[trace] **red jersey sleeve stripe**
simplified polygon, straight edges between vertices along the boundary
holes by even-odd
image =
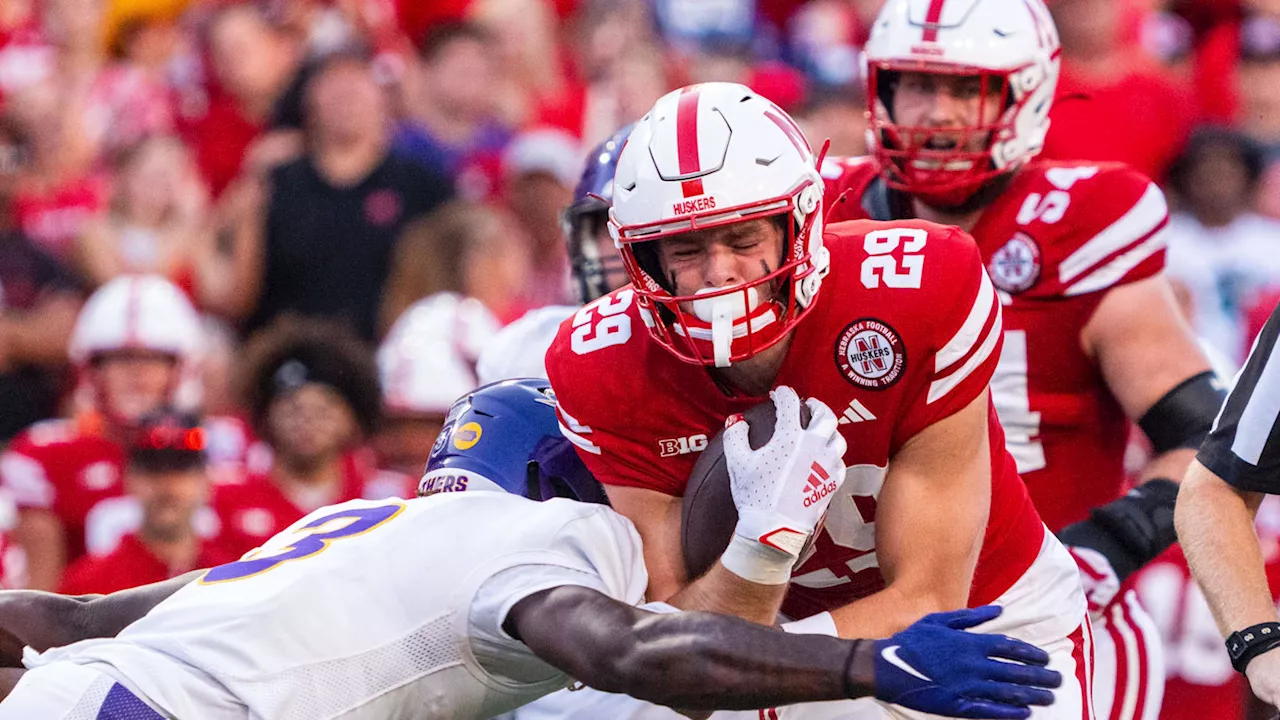
[[[998,344],[1002,333],[1001,310],[999,303],[994,301],[990,305],[991,320],[987,325],[981,344],[956,370],[945,376],[931,382],[925,404],[930,404],[944,397],[957,387],[988,359]]]
[[[1164,249],[1166,244],[1166,233],[1163,224],[1159,229],[1149,235],[1130,249],[1071,285],[1064,290],[1064,295],[1068,297],[1097,291],[1111,286],[1144,261]]]
[[[992,282],[985,271],[980,271],[980,286],[974,303],[966,319],[954,336],[937,352],[935,359],[935,372],[940,374],[969,355],[985,335],[982,332],[985,328],[992,313],[991,307],[995,296]]]
[[[1059,279],[1064,285],[1088,271],[1109,256],[1153,232],[1167,222],[1168,210],[1164,195],[1156,185],[1151,183],[1141,198],[1122,216],[1070,254],[1059,266]]]
[[[698,107],[700,96],[700,90],[693,86],[684,90],[678,99],[676,123],[678,162],[679,173],[683,176],[696,174],[701,171],[698,136]]]
[[[47,475],[44,465],[35,459],[13,451],[0,454],[0,482],[10,494],[19,507],[47,509],[53,507],[56,497],[56,488]]]
[[[584,436],[593,432],[591,428],[580,423],[566,412],[561,406],[557,406],[558,423],[562,435],[577,447],[587,452],[598,455],[602,453],[600,447]]]

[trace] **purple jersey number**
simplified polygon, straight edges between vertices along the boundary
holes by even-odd
[[[365,533],[387,522],[399,514],[406,507],[401,503],[344,509],[315,519],[295,531],[303,536],[294,542],[267,555],[256,554],[262,551],[254,551],[253,556],[212,568],[199,581],[202,585],[238,580],[258,575],[289,561],[310,557],[323,551],[331,541]],[[343,523],[335,527],[325,527],[335,523]]]

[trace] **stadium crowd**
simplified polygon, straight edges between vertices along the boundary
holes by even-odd
[[[577,303],[562,219],[589,153],[678,86],[713,80],[741,82],[793,115],[815,149],[829,138],[831,156],[858,156],[867,152],[862,48],[882,1],[860,0],[0,0],[0,450],[0,526],[4,531],[2,586],[108,593],[236,558],[317,507],[357,497],[410,496],[450,403],[479,384],[476,362],[499,328],[540,307]],[[1043,158],[1125,162],[1159,182],[1170,200],[1166,268],[1181,307],[1219,373],[1230,378],[1280,296],[1280,179],[1280,3],[1273,0],[1053,0],[1047,3],[1061,35],[1062,69]],[[1177,547],[1129,580],[1160,629],[1168,675],[1161,718],[1243,718],[1253,710]],[[1275,587],[1280,590],[1280,508],[1268,501],[1257,522]],[[1135,439],[1133,468],[1146,450]]]

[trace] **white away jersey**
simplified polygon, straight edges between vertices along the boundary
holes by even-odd
[[[606,507],[556,499],[541,503],[496,492],[466,492],[402,501],[353,501],[316,510],[238,562],[214,568],[111,639],[85,641],[26,658],[28,668],[65,660],[102,670],[173,717],[209,720],[263,718],[278,720],[436,718],[451,720],[492,717],[566,685],[570,680],[500,629],[512,605],[530,594],[560,585],[583,585],[629,604],[641,603],[647,582],[639,538],[630,522]]]
[[[545,356],[558,331],[560,324],[580,310],[580,306],[555,305],[531,310],[498,332],[485,347],[477,362],[477,375],[480,386],[503,380],[528,377],[546,378]]]

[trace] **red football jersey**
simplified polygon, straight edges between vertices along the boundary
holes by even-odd
[[[103,555],[111,551],[125,534],[137,529],[141,517],[136,501],[125,495],[123,477],[125,457],[123,448],[101,432],[101,418],[89,415],[76,419],[56,419],[37,423],[16,437],[0,457],[0,485],[13,499],[19,509],[40,509],[54,513],[63,524],[68,565],[84,554]],[[205,419],[208,441],[206,450],[211,479],[238,472],[247,444],[247,426],[233,418],[210,417]]]
[[[1159,629],[1164,646],[1167,677],[1160,720],[1243,720],[1248,690],[1247,680],[1232,668],[1224,643],[1202,592],[1191,576],[1181,549],[1175,545],[1137,574],[1133,583],[1142,603]],[[1266,566],[1267,579],[1275,600],[1280,604],[1280,500],[1268,496],[1259,508],[1255,525]]]
[[[1123,459],[1129,423],[1094,362],[1081,348],[1080,333],[1109,288],[1150,277],[1163,269],[1167,207],[1161,190],[1144,176],[1122,165],[1037,161],[1017,173],[1008,186],[983,212],[972,232],[1003,306],[1004,346],[991,383],[992,397],[1005,431],[1007,445],[1047,526],[1053,531],[1087,516],[1088,510],[1119,497],[1125,485]],[[909,211],[900,195],[886,191],[874,159],[835,159],[823,167],[832,221],[868,217],[884,220]]]
[[[115,549],[105,556],[85,556],[70,565],[65,572],[57,592],[72,595],[99,593],[105,594],[165,580],[195,569],[207,568],[237,560],[239,556],[230,556],[219,552],[207,543],[203,544],[193,566],[188,568],[172,568],[152,553],[136,534],[131,533],[123,537]]]
[[[0,459],[0,481],[20,509],[40,509],[53,513],[63,524],[68,564],[88,552],[104,553],[137,524],[136,506],[125,500],[122,479],[125,453],[119,444],[95,431],[95,421],[58,419],[38,423],[15,437]]]
[[[255,548],[316,508],[300,506],[282,492],[271,479],[271,471],[269,465],[265,470],[248,472],[242,482],[218,485],[214,490],[212,506],[221,523],[221,531],[213,544],[216,551],[230,556],[234,559]],[[339,495],[324,504],[334,504],[356,499],[381,499],[389,497],[411,497],[417,485],[402,474],[374,469],[367,453],[357,451],[346,454],[342,460],[343,484]]]
[[[812,553],[797,568],[784,612],[796,618],[841,606],[884,588],[874,545],[876,504],[891,456],[922,429],[966,406],[984,391],[999,354],[1000,307],[971,239],[961,231],[915,220],[894,224],[859,222],[829,227],[824,241],[831,252],[831,268],[810,314],[798,326],[775,384],[792,386],[803,397],[817,397],[842,416],[841,430],[848,443],[846,477]],[[630,289],[621,289],[589,305],[564,322],[545,359],[563,429],[595,476],[605,483],[643,487],[674,495],[681,495],[699,450],[722,428],[725,417],[758,404],[762,398],[727,394],[704,368],[678,360],[648,335]],[[989,521],[970,600],[978,604],[992,601],[1033,563],[1043,540],[1043,527],[1003,446],[1003,434],[991,413],[992,502]]]

